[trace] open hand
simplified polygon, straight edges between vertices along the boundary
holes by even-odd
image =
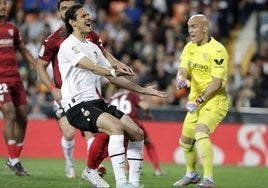
[[[155,96],[157,96],[165,98],[168,96],[166,92],[157,90],[155,89],[156,87],[156,85],[152,85],[154,86],[149,86],[145,88],[145,93],[144,94]]]

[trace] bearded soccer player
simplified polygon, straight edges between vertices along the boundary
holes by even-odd
[[[65,157],[66,161],[66,176],[69,178],[75,178],[76,174],[75,173],[73,157],[74,143],[75,128],[70,125],[67,120],[64,112],[60,105],[61,95],[61,87],[62,83],[61,76],[59,71],[57,55],[59,50],[60,45],[68,36],[65,30],[65,26],[63,23],[62,26],[48,37],[45,41],[41,49],[39,54],[39,58],[37,62],[37,71],[40,78],[47,87],[52,94],[55,101],[55,106],[54,110],[63,134],[61,142]],[[107,145],[108,135],[102,133],[98,133],[93,136],[93,134],[89,132],[83,132],[86,139],[89,150],[88,153],[88,164],[91,169],[96,169],[104,157],[108,156],[104,153],[102,145]],[[127,71],[131,75],[133,75],[133,71],[128,67],[124,64],[116,60],[103,46],[102,42],[100,38],[96,32],[92,30],[87,36],[87,40],[88,40],[96,44],[102,51],[112,65],[116,66],[121,67]],[[73,5],[78,2],[72,0],[58,0],[58,14],[63,21],[65,17],[65,13],[69,7]],[[46,71],[46,67],[52,62],[54,80],[53,82]],[[101,94],[100,87],[95,89]],[[100,159],[99,156],[103,156]]]
[[[31,53],[27,49],[22,41],[21,36],[16,26],[10,23],[5,20],[5,16],[7,5],[7,0],[0,0],[0,69],[0,108],[3,114],[4,120],[4,133],[3,133],[9,156],[8,160],[6,162],[6,166],[16,173],[16,175],[21,176],[28,176],[29,174],[23,167],[21,163],[19,158],[23,147],[27,124],[27,120],[28,106],[26,98],[26,93],[18,68],[18,63],[16,59],[15,50],[17,49],[22,55],[30,64],[30,68],[34,68],[35,64],[35,60]]]

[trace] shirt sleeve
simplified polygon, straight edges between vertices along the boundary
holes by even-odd
[[[179,67],[185,68],[185,69],[189,70],[189,57],[190,59],[189,54],[189,44],[187,44],[184,48],[182,53],[180,57],[180,63]]]
[[[85,57],[85,55],[80,49],[77,45],[70,42],[62,43],[62,45],[60,47],[58,55],[58,59],[60,60],[64,59],[64,61],[62,62],[69,63],[73,66],[76,66],[80,60],[84,57]]]
[[[17,27],[15,25],[14,27],[14,42],[15,46],[18,46],[23,43],[21,35]]]

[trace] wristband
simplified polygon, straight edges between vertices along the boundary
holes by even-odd
[[[199,97],[198,95],[198,98],[194,101],[199,105],[205,101],[205,100],[201,94]]]
[[[53,90],[57,87],[53,84],[50,84],[48,87],[48,89],[51,93],[52,91]]]
[[[117,77],[117,75],[115,73],[115,69],[111,69],[110,72],[110,73],[113,77]]]

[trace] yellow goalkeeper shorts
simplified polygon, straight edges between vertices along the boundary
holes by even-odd
[[[183,125],[182,135],[189,138],[195,138],[194,135],[194,131],[196,124],[203,124],[207,125],[208,129],[209,129],[210,133],[213,133],[217,126],[225,117],[228,111],[228,100],[220,100],[214,101],[216,100],[212,100],[197,107],[197,109],[194,114],[189,113],[188,112],[186,116]]]

